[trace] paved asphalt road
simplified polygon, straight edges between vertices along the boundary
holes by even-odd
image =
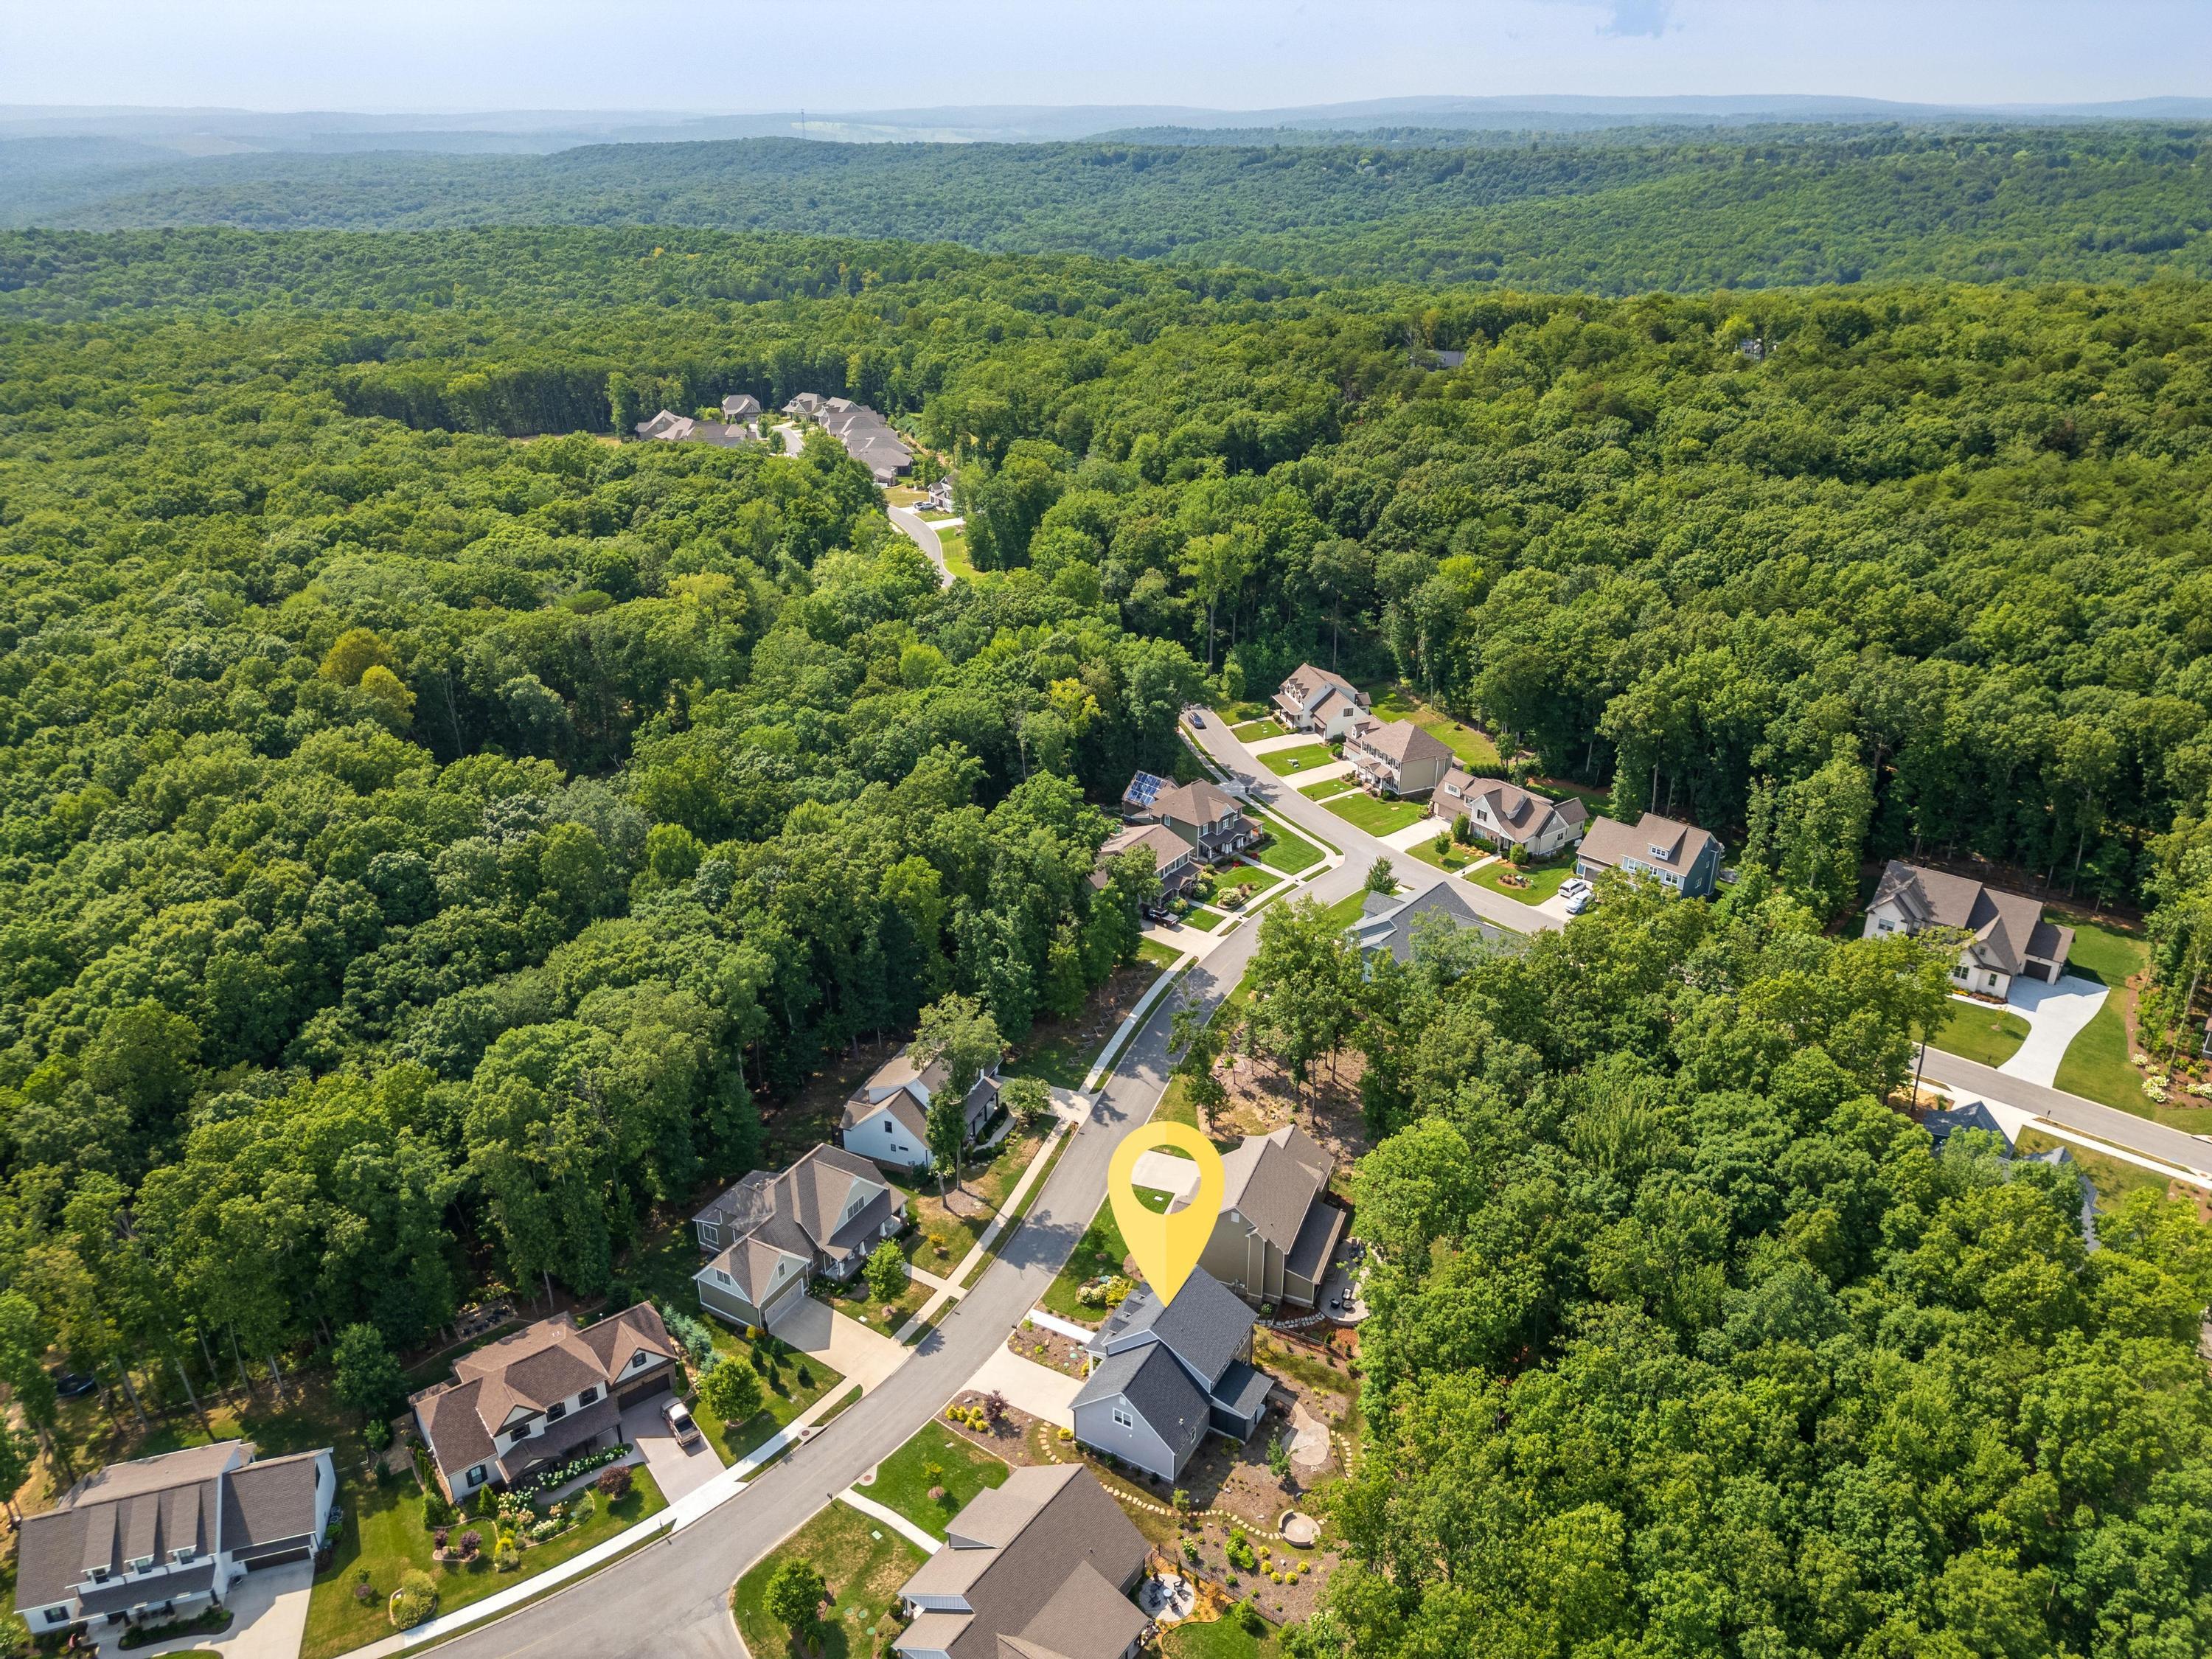
[[[1194,734],[1210,757],[1224,769],[1249,780],[1259,799],[1277,814],[1345,851],[1347,867],[1356,867],[1356,878],[1343,891],[1356,888],[1375,858],[1389,858],[1403,889],[1419,893],[1453,878],[1410,854],[1390,848],[1274,776],[1214,715],[1207,714],[1206,726]],[[1522,933],[1557,927],[1559,924],[1534,908],[1471,882],[1457,881],[1458,890],[1476,913],[1509,931]]]
[[[936,529],[911,507],[890,507],[885,509],[893,525],[918,545],[940,571],[940,586],[950,586],[954,578],[946,562]]]
[[[1968,1095],[2020,1109],[2106,1141],[2212,1177],[2212,1146],[2194,1135],[2077,1096],[2002,1073],[1992,1067],[1934,1048],[1922,1050],[1922,1077]]]
[[[450,1659],[631,1659],[734,1658],[742,1652],[726,1606],[728,1588],[738,1577],[932,1419],[1036,1304],[1103,1200],[1109,1157],[1126,1129],[1149,1118],[1168,1080],[1167,1033],[1174,1009],[1186,1004],[1213,1007],[1240,980],[1257,945],[1257,927],[1244,927],[1229,936],[1158,1004],[1100,1092],[1091,1119],[1071,1139],[1033,1208],[975,1286],[896,1375],[730,1500],[694,1525],[517,1613],[442,1645]],[[1308,895],[1329,904],[1358,890],[1367,865],[1354,858],[1314,882]]]

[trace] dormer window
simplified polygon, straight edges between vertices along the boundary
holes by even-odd
[[[567,1414],[568,1407],[565,1402],[556,1401],[548,1407],[545,1413],[546,1420],[549,1424],[561,1419]]]
[[[599,1397],[599,1388],[595,1385],[585,1387],[579,1395],[579,1406],[587,1406],[594,1402]]]
[[[94,1583],[105,1583],[108,1577],[109,1569],[105,1565],[94,1565],[89,1570],[89,1577]]]
[[[629,1363],[630,1369],[636,1369],[648,1363],[651,1357],[646,1351],[641,1349],[635,1352]]]
[[[1648,848],[1648,852],[1653,858],[1663,860],[1668,857],[1668,849],[1660,846],[1653,845]]]
[[[129,1563],[130,1571],[133,1572],[143,1572],[150,1570],[153,1564],[153,1558],[149,1555],[133,1559]]]
[[[193,1546],[184,1546],[174,1549],[172,1553],[173,1560],[179,1564],[187,1563],[192,1559],[196,1552]]]

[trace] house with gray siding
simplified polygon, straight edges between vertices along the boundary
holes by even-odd
[[[1237,1295],[1198,1266],[1170,1302],[1163,1304],[1148,1285],[1133,1291],[1085,1346],[1090,1376],[1072,1403],[1076,1441],[1123,1459],[1166,1480],[1178,1477],[1210,1430],[1243,1443],[1257,1431],[1272,1390],[1272,1380],[1251,1364],[1254,1313]]]
[[[949,1078],[949,1067],[940,1055],[926,1066],[918,1066],[909,1044],[872,1075],[846,1102],[841,1117],[839,1139],[844,1149],[879,1164],[921,1175],[933,1168],[926,1122],[932,1102]],[[999,1105],[999,1066],[994,1064],[970,1087],[963,1104],[963,1137],[968,1143],[978,1140]]]
[[[906,1224],[902,1200],[872,1163],[840,1148],[817,1145],[782,1173],[750,1172],[694,1218],[695,1233],[710,1258],[693,1277],[702,1308],[726,1321],[753,1330],[766,1328],[776,1314],[803,1295],[814,1275],[848,1281],[877,1244],[895,1236]]]
[[[1703,829],[1646,811],[1633,826],[1609,818],[1593,819],[1577,854],[1576,875],[1589,881],[1614,868],[1650,880],[1682,896],[1712,896],[1720,875],[1722,847],[1718,838]]]
[[[96,1630],[192,1616],[227,1600],[233,1588],[257,1569],[313,1558],[328,1527],[336,1483],[331,1449],[259,1460],[251,1442],[231,1440],[109,1466],[77,1481],[49,1510],[24,1516],[20,1523],[15,1608],[33,1634],[60,1633],[82,1622]]]

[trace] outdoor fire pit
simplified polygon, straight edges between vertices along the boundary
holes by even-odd
[[[1317,1540],[1319,1534],[1318,1522],[1312,1517],[1297,1510],[1287,1510],[1282,1516],[1278,1528],[1285,1542],[1301,1548],[1310,1547]]]

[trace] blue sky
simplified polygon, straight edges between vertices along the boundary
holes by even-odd
[[[750,110],[874,108],[958,103],[1173,103],[1241,108],[1413,94],[1811,93],[1942,102],[2074,101],[2212,94],[2212,0],[0,0],[0,103],[230,104],[266,110],[457,111],[512,108]]]

